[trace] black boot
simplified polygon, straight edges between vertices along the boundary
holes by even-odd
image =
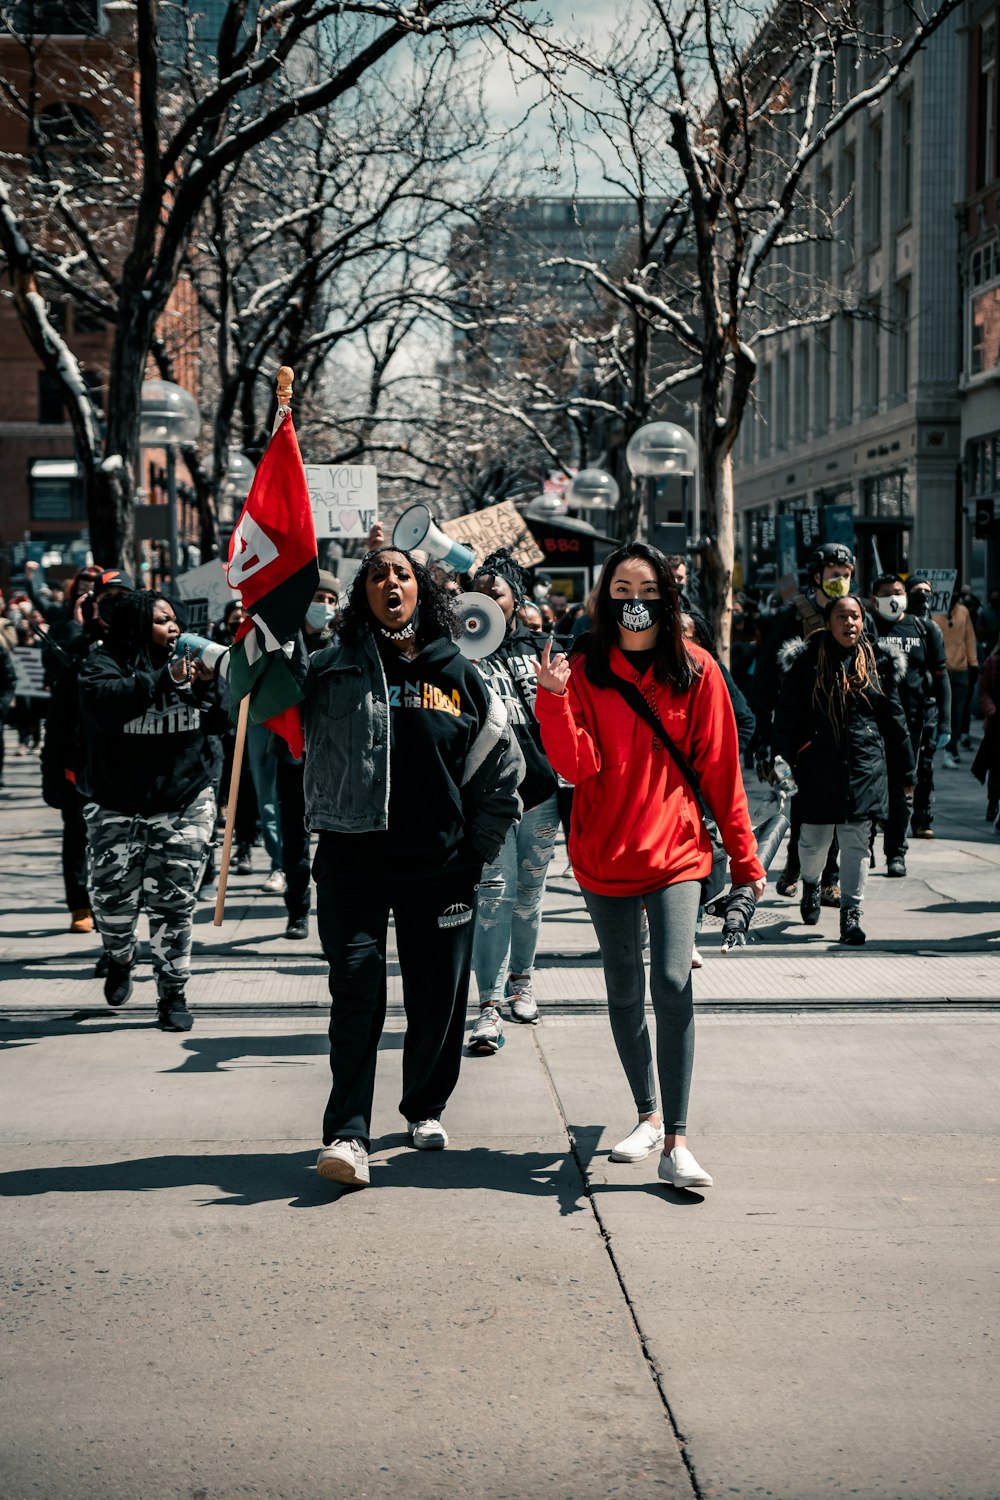
[[[114,1007],[121,1007],[129,998],[133,989],[132,971],[135,961],[134,953],[128,964],[120,964],[108,953],[104,993],[107,1003]]]
[[[191,1030],[193,1023],[193,1018],[187,1007],[184,989],[165,992],[158,1000],[157,1009],[159,1025],[162,1029],[185,1032]]]
[[[804,924],[808,926],[815,926],[819,923],[821,909],[820,888],[818,883],[803,880],[802,887],[802,895],[800,903],[800,913]]]
[[[776,891],[778,895],[794,897],[796,893],[800,872],[797,864],[790,859],[779,876],[776,883]]]
[[[863,945],[866,940],[866,935],[860,925],[860,908],[851,906],[841,908],[840,915],[840,943],[845,945],[858,946]]]

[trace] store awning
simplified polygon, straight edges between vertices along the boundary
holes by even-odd
[[[561,516],[557,521],[536,519],[526,514],[524,518],[538,545],[545,555],[545,562],[538,567],[561,565],[593,568],[600,565],[609,553],[621,545],[617,539],[599,532],[588,522]]]

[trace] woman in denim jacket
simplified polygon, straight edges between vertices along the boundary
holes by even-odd
[[[440,1116],[459,1079],[478,883],[484,863],[492,862],[522,808],[516,791],[524,766],[502,705],[452,640],[455,625],[449,597],[406,552],[382,547],[364,558],[334,640],[311,659],[306,691],[305,801],[307,826],[319,836],[315,864],[319,933],[330,968],[332,1081],[317,1168],[325,1178],[358,1187],[368,1185],[371,1118],[377,1049],[386,1014],[386,945],[389,912],[393,915],[407,1024],[403,1053],[403,1091],[400,1108],[417,1149],[440,1149],[448,1144]]]

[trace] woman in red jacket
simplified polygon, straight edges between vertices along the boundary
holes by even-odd
[[[767,879],[758,859],[742,781],[735,719],[722,674],[708,653],[683,640],[680,602],[662,553],[639,542],[615,551],[605,563],[596,593],[592,629],[570,659],[543,654],[535,703],[545,748],[555,770],[575,787],[568,853],[599,938],[613,1035],[637,1107],[638,1125],[611,1153],[612,1161],[639,1161],[660,1145],[659,1178],[679,1188],[703,1188],[714,1184],[686,1146],[686,1116],[694,1046],[691,958],[702,879],[711,871],[712,847],[693,784],[659,735],[621,693],[639,692],[695,777],[730,857],[733,884],[753,885],[759,899]],[[657,1069],[662,1105],[658,1109],[645,1010],[645,978],[640,931],[643,905],[649,917],[651,994],[657,1029]]]

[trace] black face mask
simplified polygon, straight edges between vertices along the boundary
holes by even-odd
[[[630,632],[639,633],[650,628],[659,622],[664,612],[664,604],[661,599],[651,598],[646,599],[613,597],[611,603],[613,616],[622,627]]]
[[[907,596],[908,604],[908,613],[913,617],[921,618],[927,616],[929,597],[925,590],[916,590]]]

